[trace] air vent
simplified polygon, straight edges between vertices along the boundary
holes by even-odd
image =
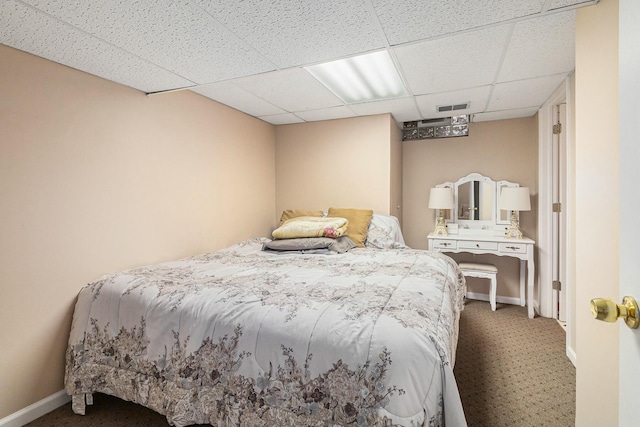
[[[451,119],[450,117],[447,117],[443,118],[424,119],[420,121],[421,124],[431,126],[437,125],[448,124],[450,123]]]
[[[429,119],[424,119],[419,121],[403,122],[403,141],[414,140],[468,136],[470,117],[469,115],[460,115],[457,116]]]
[[[443,112],[461,110],[468,109],[470,105],[470,102],[465,102],[467,103],[455,104],[454,105],[438,106],[436,108],[437,112]]]

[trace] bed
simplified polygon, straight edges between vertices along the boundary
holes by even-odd
[[[254,238],[212,253],[111,274],[83,287],[76,302],[66,359],[65,386],[75,413],[84,414],[94,392],[104,393],[135,402],[165,415],[170,425],[210,424],[220,426],[466,426],[453,370],[460,315],[466,286],[457,265],[446,255],[405,247],[396,218],[373,214],[364,245],[341,253],[306,250],[273,251],[265,247],[272,239]]]

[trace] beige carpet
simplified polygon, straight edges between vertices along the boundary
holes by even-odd
[[[528,319],[526,308],[498,303],[498,310],[492,313],[488,302],[469,301],[462,315],[460,336],[455,373],[469,426],[516,427],[534,427],[573,426],[575,418],[575,369],[565,355],[565,333],[555,320],[542,318]],[[101,394],[95,394],[93,407],[87,407],[87,416],[74,415],[69,403],[26,425],[30,427],[55,427],[60,426],[89,427],[103,426],[116,427],[168,427],[165,417],[135,404]]]
[[[498,304],[496,312],[491,311],[488,302],[469,301],[461,318],[457,360],[454,370],[469,426],[520,427],[546,426],[573,426],[575,422],[575,368],[566,356],[565,343],[566,336],[564,330],[555,320],[544,318],[528,319],[526,307]]]

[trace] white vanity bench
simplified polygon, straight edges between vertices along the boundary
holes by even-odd
[[[510,222],[511,212],[499,209],[499,198],[503,187],[518,187],[519,184],[507,181],[496,181],[477,173],[472,173],[455,182],[446,182],[436,187],[451,187],[454,199],[453,208],[445,218],[448,235],[435,235],[431,232],[428,237],[428,248],[435,251],[454,253],[489,254],[516,258],[520,260],[520,306],[527,305],[529,319],[535,316],[533,304],[535,263],[534,265],[534,252],[535,242],[529,238],[506,238],[505,234]],[[527,291],[525,299],[525,287]]]

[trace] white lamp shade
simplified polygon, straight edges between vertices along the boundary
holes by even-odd
[[[528,211],[531,210],[529,188],[527,187],[503,187],[500,198],[500,210]]]
[[[452,191],[450,187],[438,187],[436,188],[431,188],[430,192],[429,203],[428,207],[432,209],[453,209],[453,195]]]

